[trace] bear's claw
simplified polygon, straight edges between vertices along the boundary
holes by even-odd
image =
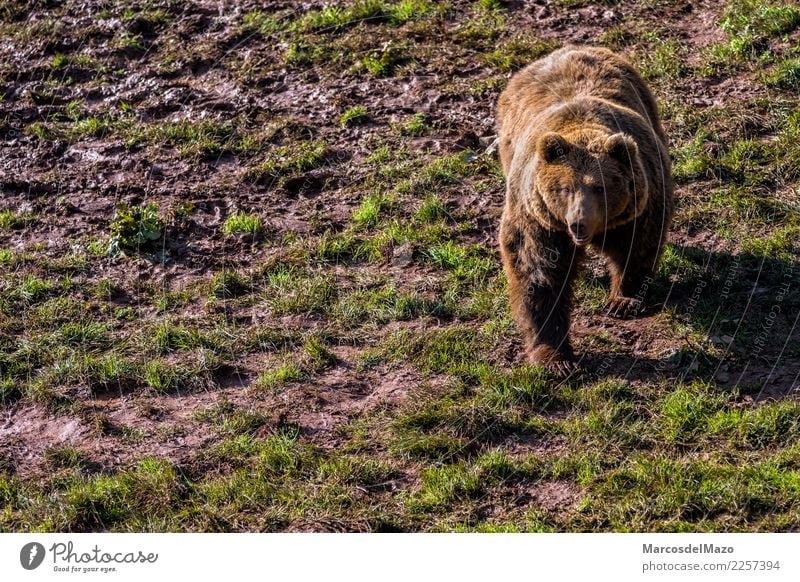
[[[577,369],[576,363],[571,361],[558,361],[556,362],[552,362],[545,364],[545,368],[552,373],[561,378],[567,378],[576,373]]]
[[[576,373],[577,369],[577,364],[572,358],[571,349],[566,353],[560,351],[547,345],[538,345],[528,352],[528,358],[531,363],[542,367],[549,372],[561,378],[566,378]]]
[[[549,372],[561,379],[565,379],[576,374],[578,370],[576,362],[569,360],[551,360],[544,361],[535,361],[534,363],[542,367]]]
[[[606,304],[607,311],[607,315],[618,318],[623,319],[636,317],[643,310],[643,302],[639,299],[620,296],[610,297]]]

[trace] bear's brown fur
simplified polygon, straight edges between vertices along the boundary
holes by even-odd
[[[529,359],[563,375],[574,369],[574,356],[568,335],[570,320],[572,283],[583,258],[585,245],[590,245],[606,257],[611,277],[609,314],[624,317],[637,312],[659,258],[673,213],[673,186],[667,139],[658,120],[656,102],[640,76],[624,58],[602,48],[564,47],[531,64],[513,76],[498,102],[497,115],[500,160],[507,180],[506,202],[500,225],[500,249],[508,280],[511,309],[522,331]]]

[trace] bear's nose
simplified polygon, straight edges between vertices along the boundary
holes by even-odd
[[[586,232],[586,228],[583,222],[578,221],[570,224],[569,228],[574,237],[578,239],[582,239],[585,238]]]

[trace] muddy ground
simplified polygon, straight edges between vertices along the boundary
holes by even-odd
[[[582,441],[568,430],[511,429],[487,441],[485,431],[457,433],[463,448],[442,457],[395,445],[420,403],[442,398],[457,408],[488,385],[486,373],[467,371],[449,347],[434,355],[425,347],[463,333],[479,361],[502,374],[524,367],[519,336],[508,315],[495,238],[505,192],[493,145],[495,100],[513,70],[565,43],[603,44],[628,55],[652,85],[661,106],[676,165],[678,210],[668,252],[641,319],[612,320],[600,309],[608,284],[601,260],[593,258],[579,288],[572,333],[585,375],[566,383],[541,375],[553,395],[617,380],[660,407],[676,385],[702,386],[723,408],[703,409],[702,415],[773,406],[782,414],[793,414],[800,382],[798,231],[797,77],[775,77],[800,51],[800,19],[742,2],[451,1],[357,4],[326,13],[322,2],[156,2],[13,2],[0,9],[0,281],[0,378],[4,403],[0,409],[0,470],[17,493],[7,495],[3,529],[216,529],[339,530],[484,528],[508,522],[518,528],[585,529],[797,529],[797,491],[785,492],[774,520],[762,510],[686,510],[638,519],[578,516],[587,499],[603,499],[603,471],[619,468],[604,461],[592,476],[555,470],[473,495],[468,487],[434,510],[415,497],[428,491],[430,472],[496,449],[514,459],[567,456]],[[237,471],[211,452],[236,436],[259,442],[287,432],[325,458],[357,451],[392,467],[378,484],[353,486],[347,508],[308,511],[283,500],[280,518],[265,522],[245,515],[276,506],[270,501],[207,518],[147,523],[109,514],[103,500],[88,503],[97,520],[51,517],[65,514],[34,500],[50,493],[72,503],[70,489],[128,471],[144,458],[162,459],[177,471],[180,495]],[[739,439],[704,441],[702,428],[601,454],[614,459],[683,443],[694,458],[721,455]],[[155,203],[156,235],[108,252],[122,214]],[[791,416],[772,428],[786,437],[747,450],[749,462],[797,450]],[[753,50],[742,55],[728,50],[746,33],[724,19],[752,12]],[[554,424],[583,416],[576,396],[558,409],[535,412]],[[257,228],[235,228],[231,216],[257,217]],[[386,514],[362,516],[356,508],[381,506]],[[681,460],[687,449],[669,449],[664,458]],[[421,218],[420,205],[430,203],[432,219]]]

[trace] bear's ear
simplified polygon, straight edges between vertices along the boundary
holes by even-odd
[[[608,137],[604,143],[604,149],[609,156],[626,166],[631,165],[638,155],[638,147],[635,141],[630,136],[623,133],[617,133]]]
[[[538,143],[538,153],[540,157],[549,163],[553,162],[567,154],[571,147],[568,141],[559,134],[554,132],[548,132],[541,137]]]

